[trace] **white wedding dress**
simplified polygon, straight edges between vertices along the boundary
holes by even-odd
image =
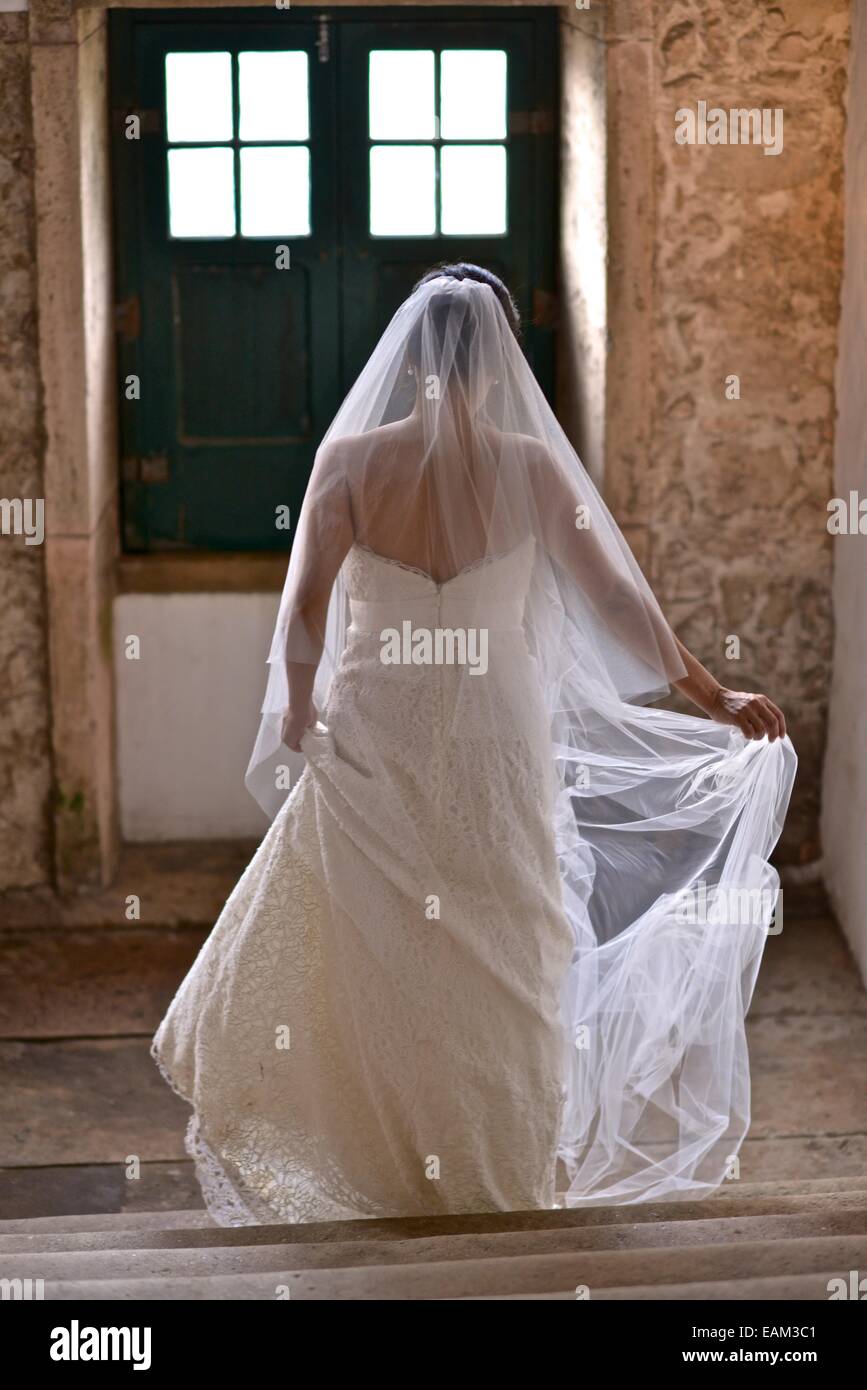
[[[171,1085],[195,1107],[188,1140],[210,1211],[223,1224],[552,1207],[557,1143],[565,1090],[565,1041],[559,999],[573,944],[562,906],[552,831],[554,784],[547,719],[522,627],[523,605],[534,557],[531,536],[508,554],[471,567],[445,584],[355,545],[344,566],[353,624],[321,725],[302,739],[308,765],[235,890],[155,1037],[154,1053]],[[380,632],[410,618],[416,628],[460,628],[468,615],[489,631],[487,699],[476,704],[458,666],[383,665]],[[395,822],[357,754],[371,740],[406,787],[406,819]],[[481,826],[490,849],[484,863],[473,852]],[[357,907],[351,916],[336,905],[348,897]]]
[[[789,738],[747,740],[739,729],[652,705],[686,674],[678,642],[616,524],[549,408],[490,286],[436,276],[401,305],[319,448],[297,528],[270,654],[268,683],[246,783],[274,821],[159,1028],[153,1054],[171,1084],[194,1107],[187,1140],[212,1215],[229,1224],[484,1211],[704,1197],[723,1182],[749,1126],[750,1079],[744,1024],[779,886],[768,858],[780,833],[797,761]],[[465,633],[487,642],[484,662],[424,658],[424,643],[394,664],[385,660],[384,634]],[[292,756],[283,742],[285,713],[312,689],[320,715]]]

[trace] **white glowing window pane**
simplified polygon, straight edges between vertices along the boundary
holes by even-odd
[[[446,139],[501,139],[506,137],[506,88],[507,54],[500,50],[444,50],[441,56],[441,138]]]
[[[306,140],[309,136],[308,56],[304,51],[251,52],[239,53],[240,139],[245,140]]]
[[[231,148],[172,149],[168,153],[170,229],[172,237],[232,237],[235,231],[234,182],[233,154]]]
[[[241,231],[244,236],[260,236],[283,235],[304,236],[310,234],[310,192],[309,150],[305,147],[271,148],[247,147],[241,149]]]
[[[224,52],[168,53],[166,59],[167,135],[170,142],[217,142],[231,139],[233,134],[231,55]]]
[[[436,229],[435,182],[435,156],[433,146],[376,146],[370,150],[370,230],[372,235],[410,236],[415,235],[433,235]]]
[[[506,152],[503,146],[455,146],[443,146],[441,154],[441,196],[442,200],[441,229],[444,234],[504,234],[507,229],[506,196]]]
[[[399,50],[379,51],[370,52],[369,73],[369,104],[370,138],[374,140],[395,139],[433,139],[435,134],[434,55],[431,51]]]

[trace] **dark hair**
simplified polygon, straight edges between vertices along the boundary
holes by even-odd
[[[469,279],[488,286],[495,294],[503,310],[509,325],[516,339],[520,342],[521,334],[520,316],[513,297],[504,282],[492,272],[473,263],[459,262],[444,264],[425,273],[414,287],[414,292],[423,285],[438,278],[445,277],[460,281]]]

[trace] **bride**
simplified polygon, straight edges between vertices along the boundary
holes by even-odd
[[[462,263],[428,272],[393,318],[319,448],[297,529],[273,642],[262,720],[246,781],[274,821],[160,1025],[152,1051],[166,1078],[193,1108],[187,1140],[210,1213],[222,1225],[504,1210],[704,1196],[730,1174],[749,1122],[749,1075],[744,1025],[779,880],[767,859],[779,835],[796,763],[782,713],[767,697],[723,688],[674,636],[615,523],[548,407],[519,346],[519,317],[506,287],[491,272]],[[651,706],[675,685],[707,718]]]

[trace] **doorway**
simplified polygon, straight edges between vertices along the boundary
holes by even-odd
[[[287,551],[316,449],[336,410],[392,314],[425,269],[443,260],[475,260],[504,277],[523,312],[526,355],[549,398],[554,390],[553,294],[555,277],[557,12],[515,8],[340,9],[328,12],[225,10],[112,12],[110,69],[119,345],[122,534],[125,551]]]

